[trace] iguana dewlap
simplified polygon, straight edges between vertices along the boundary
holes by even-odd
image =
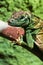
[[[15,40],[24,35],[24,29],[19,27],[15,27],[9,26],[9,27],[3,30],[2,33],[8,37],[9,37]]]

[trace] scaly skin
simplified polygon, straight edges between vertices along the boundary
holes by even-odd
[[[39,18],[41,17],[38,17],[30,12],[24,11],[26,12],[22,11],[18,11],[20,12],[13,13],[10,19],[9,18],[9,22],[13,19],[19,18],[20,16],[24,15],[28,15],[30,18],[32,22],[33,20],[34,24],[34,28],[40,28],[40,33],[39,31],[38,35],[36,35],[36,43],[37,41],[36,45],[40,48],[41,48],[42,51],[43,49],[43,20],[41,19]]]

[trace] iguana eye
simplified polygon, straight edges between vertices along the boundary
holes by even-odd
[[[10,21],[10,22],[14,21],[13,17]]]

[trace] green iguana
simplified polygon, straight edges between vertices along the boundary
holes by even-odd
[[[30,46],[29,47],[33,48],[34,47],[34,43],[40,48],[43,50],[43,20],[41,19],[39,18],[41,17],[38,17],[30,12],[24,11],[26,12],[22,11],[18,11],[20,12],[14,12],[11,17],[8,21],[9,25],[14,26],[23,27],[25,30],[25,36],[23,36],[27,38],[26,39],[25,41],[28,43],[26,44]]]

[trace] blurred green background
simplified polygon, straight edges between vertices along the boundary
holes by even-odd
[[[40,17],[41,18],[43,18],[43,0],[0,0],[0,19],[3,20],[7,21],[10,16],[11,16],[12,12],[22,10],[20,9],[28,11],[29,10],[35,14],[36,15]]]
[[[35,55],[28,50],[22,47],[15,45],[14,47],[11,42],[11,41],[8,40],[0,36],[0,65],[43,65],[43,61],[42,61]],[[14,11],[24,10],[25,11],[29,11],[29,10],[36,15],[43,19],[43,0],[0,0],[0,20],[7,21],[11,16]]]

